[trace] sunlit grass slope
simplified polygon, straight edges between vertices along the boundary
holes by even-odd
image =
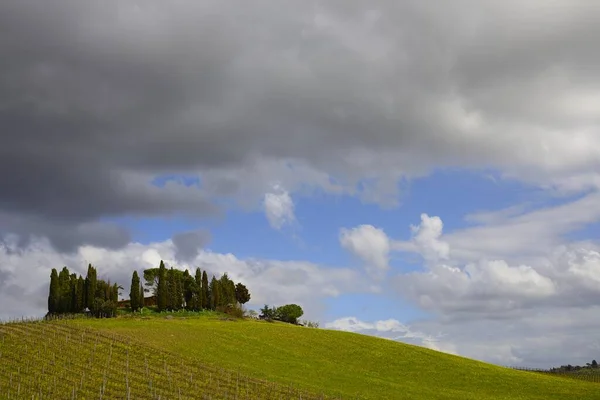
[[[79,326],[69,321],[58,322],[16,323],[0,325],[0,399],[46,399],[50,400],[71,399],[246,399],[324,399],[320,394],[312,394],[294,387],[251,378],[235,372],[208,366],[196,360],[182,357],[148,347],[140,341],[135,341]]]
[[[196,360],[240,372],[245,375],[289,383],[311,390],[350,399],[501,399],[599,399],[600,388],[597,384],[532,373],[517,371],[396,342],[357,334],[258,321],[226,321],[213,316],[170,320],[162,318],[140,319],[123,318],[107,320],[80,320],[73,323],[143,341],[150,346],[167,350],[190,360]]]

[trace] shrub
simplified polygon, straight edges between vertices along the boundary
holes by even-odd
[[[245,313],[243,308],[239,305],[235,304],[229,304],[226,306],[219,307],[218,306],[217,311],[222,312],[233,317],[238,318],[243,318]]]
[[[319,322],[313,321],[303,320],[302,323],[302,325],[310,328],[319,328]]]
[[[295,304],[289,304],[277,308],[275,312],[275,319],[285,322],[296,324],[299,317],[303,316],[303,310],[299,305]]]
[[[260,318],[268,321],[272,321],[275,318],[276,314],[276,309],[275,307],[271,308],[267,305],[265,305],[261,310],[260,308],[261,313]]]

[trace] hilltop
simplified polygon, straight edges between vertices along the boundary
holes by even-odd
[[[114,396],[103,398],[125,398],[126,387],[125,364],[129,358],[129,390],[136,390],[138,395],[131,398],[149,398],[149,376],[154,376],[154,390],[163,390],[163,398],[199,398],[197,393],[213,393],[210,398],[224,398],[238,394],[238,398],[269,398],[275,390],[283,398],[298,398],[298,390],[304,391],[303,397],[325,398],[400,399],[596,399],[598,388],[597,384],[563,378],[513,370],[398,342],[353,333],[300,327],[288,324],[246,320],[234,320],[215,313],[209,313],[196,317],[147,318],[123,317],[99,320],[88,319],[0,326],[3,338],[2,361],[18,356],[16,352],[23,352],[21,365],[5,366],[0,373],[0,394],[4,394],[9,385],[16,391],[15,381],[20,379],[22,391],[27,384],[35,381],[31,371],[39,372],[45,362],[54,365],[46,367],[42,385],[54,385],[52,375],[68,382],[67,386],[74,394],[79,386],[98,397],[102,387]],[[94,350],[103,357],[97,368],[89,368]],[[77,359],[72,362],[60,359],[66,353]],[[252,389],[242,396],[241,386]],[[216,388],[229,387],[228,395]],[[51,351],[55,340],[61,344]]]

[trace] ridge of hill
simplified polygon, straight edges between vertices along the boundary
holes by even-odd
[[[518,371],[389,340],[352,333],[249,320],[233,320],[213,314],[190,317],[122,317],[110,319],[85,319],[47,322],[0,324],[0,398],[171,399],[321,399],[333,398],[356,399],[540,399],[598,399],[598,384],[529,372]]]

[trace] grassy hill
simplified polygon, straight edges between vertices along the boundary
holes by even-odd
[[[303,399],[317,398],[374,399],[597,399],[600,385],[552,376],[511,370],[414,346],[357,334],[255,321],[231,321],[212,314],[207,316],[180,318],[122,318],[99,320],[76,320],[48,323],[13,324],[0,326],[0,398],[13,398],[51,398],[127,398],[127,392],[132,399],[160,398]],[[18,390],[23,397],[15,397]]]

